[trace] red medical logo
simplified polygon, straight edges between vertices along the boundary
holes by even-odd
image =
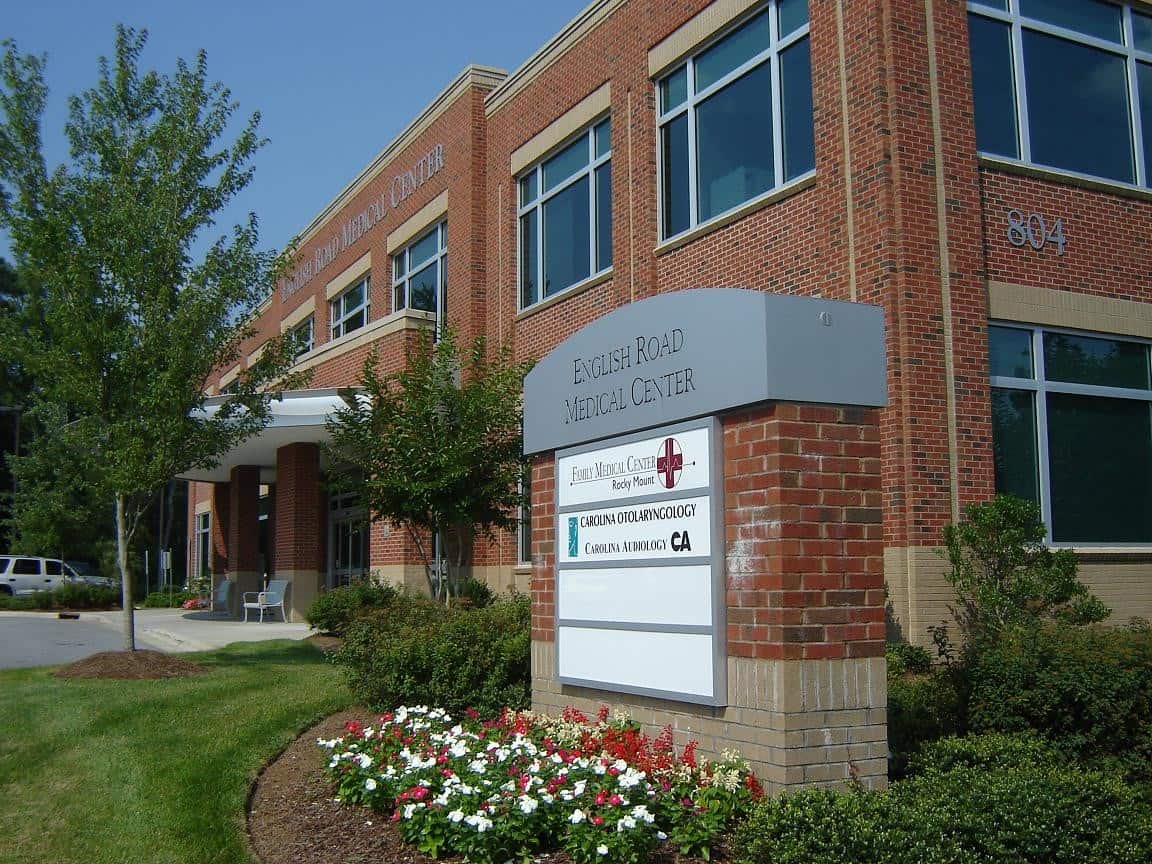
[[[656,465],[658,477],[662,486],[669,489],[674,488],[684,467],[684,461],[680,445],[676,439],[667,437],[659,451]]]

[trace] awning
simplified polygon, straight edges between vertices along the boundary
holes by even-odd
[[[229,482],[232,467],[254,464],[260,468],[260,484],[270,484],[276,481],[276,449],[289,444],[305,442],[322,444],[331,439],[325,424],[337,409],[346,407],[346,401],[340,394],[348,395],[351,391],[328,388],[284,392],[270,403],[271,421],[263,429],[223,456],[216,467],[208,469],[195,469],[179,475],[181,479],[204,482]],[[231,398],[226,395],[209,398],[206,402],[201,416],[212,416]]]

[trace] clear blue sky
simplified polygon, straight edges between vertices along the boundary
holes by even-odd
[[[68,157],[62,132],[68,97],[95,83],[98,57],[111,55],[116,22],[150,31],[142,66],[170,73],[177,57],[193,58],[199,48],[206,49],[209,75],[229,87],[243,117],[258,109],[262,114],[261,133],[271,141],[257,156],[255,179],[220,222],[221,230],[232,225],[251,209],[260,218],[262,246],[279,249],[305,228],[314,216],[470,62],[514,70],[581,10],[589,0],[450,0],[399,2],[395,0],[316,2],[254,0],[163,2],[136,0],[38,0],[9,3],[0,19],[0,38],[13,38],[22,53],[47,53],[50,96],[44,131],[46,154],[52,166]],[[8,238],[0,233],[0,256],[12,260]]]

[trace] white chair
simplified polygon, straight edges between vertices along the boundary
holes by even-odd
[[[262,622],[265,610],[279,608],[282,621],[286,621],[284,606],[284,599],[290,583],[286,580],[271,580],[262,592],[244,592],[243,597],[244,621],[248,622],[248,610],[253,609],[259,610],[260,616],[259,621]]]

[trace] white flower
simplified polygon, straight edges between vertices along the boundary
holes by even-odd
[[[538,808],[539,803],[536,799],[526,795],[521,795],[518,800],[519,800],[518,806],[521,811],[526,814],[530,814]]]
[[[365,781],[365,789],[370,792],[375,790],[377,787],[377,781],[372,778],[367,778]]]
[[[645,805],[639,805],[633,808],[631,815],[636,819],[644,822],[650,824],[654,821],[654,815],[650,813]]]
[[[601,843],[597,848],[597,853],[602,856],[606,856],[609,850],[607,846]]]
[[[403,810],[402,818],[410,821],[415,811],[420,808],[418,804],[406,804]]]
[[[464,822],[473,827],[481,834],[493,825],[492,821],[488,818],[479,810],[477,813],[464,817]]]
[[[656,834],[657,839],[660,841],[665,841],[668,835],[662,831],[658,831]]]
[[[454,810],[449,813],[447,817],[449,821],[454,823],[458,823],[464,819],[464,813],[460,810]]]
[[[635,828],[637,823],[635,819],[630,815],[627,815],[618,820],[617,825],[617,832],[621,832],[627,829]]]
[[[573,793],[576,796],[580,796],[584,794],[588,780],[581,779],[574,784]]]
[[[581,809],[577,808],[569,817],[569,821],[573,824],[579,824],[587,818],[585,813]]]
[[[486,772],[487,764],[486,760],[479,758],[469,762],[468,769],[477,774],[483,774]]]
[[[355,758],[361,769],[367,769],[372,765],[373,761],[369,755],[361,753]]]

